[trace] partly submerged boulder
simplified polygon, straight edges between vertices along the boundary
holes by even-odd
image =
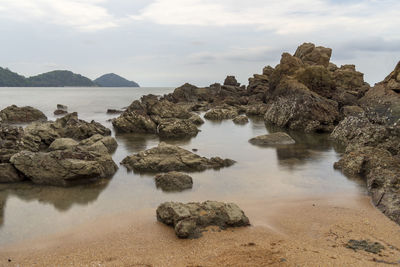
[[[237,124],[247,124],[249,122],[249,118],[248,120],[247,116],[243,115],[238,115],[240,116],[236,116],[233,120],[234,123]]]
[[[157,128],[158,132],[158,135],[163,138],[178,138],[193,137],[197,135],[200,130],[198,129],[196,124],[194,124],[191,120],[187,119],[188,120],[176,119],[165,119],[160,122],[160,123]]]
[[[173,171],[167,173],[159,174],[155,176],[155,182],[157,187],[162,189],[164,191],[183,191],[183,190],[192,188],[193,184],[193,179],[189,175],[178,172]]]
[[[228,159],[222,159],[218,157],[209,158],[202,157],[189,151],[174,145],[171,145],[161,142],[158,146],[144,151],[142,151],[137,154],[126,157],[121,163],[123,165],[130,170],[141,172],[158,172],[181,171],[202,171],[206,169],[227,167],[233,165],[235,161]]]
[[[212,109],[205,114],[204,117],[205,118],[209,120],[219,120],[232,119],[238,116],[239,114],[237,108],[236,108],[232,106],[224,105],[226,106],[220,106]]]
[[[21,123],[27,123],[37,121],[45,121],[48,119],[47,118],[44,114],[44,113],[39,110],[29,106],[21,107],[15,106],[17,105],[12,105],[0,111],[0,123],[14,124]]]
[[[23,181],[25,178],[22,174],[17,171],[12,164],[8,163],[0,163],[0,183],[13,183]]]
[[[164,224],[173,226],[176,234],[179,238],[196,238],[201,236],[201,233],[206,226],[217,226],[224,230],[228,227],[238,227],[251,225],[250,224],[249,220],[241,209],[235,203],[225,203],[213,201],[207,201],[202,203],[188,203],[188,204],[173,202],[166,202],[160,205],[157,209],[157,219]]]
[[[249,142],[252,144],[262,146],[286,145],[295,144],[295,140],[286,133],[282,132],[278,132],[274,133],[258,136],[250,139]]]

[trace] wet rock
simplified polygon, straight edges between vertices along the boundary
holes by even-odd
[[[205,118],[209,120],[219,120],[232,119],[238,116],[239,114],[236,108],[229,106],[220,106],[222,107],[217,107],[212,109],[205,114],[204,117]]]
[[[201,236],[201,233],[204,228],[213,225],[218,226],[222,229],[226,229],[228,227],[238,227],[250,225],[249,220],[241,209],[235,203],[225,203],[213,201],[208,201],[201,203],[188,203],[188,204],[173,202],[166,202],[160,205],[157,209],[157,219],[163,223],[174,227],[176,235],[180,238],[196,238]]]
[[[294,139],[292,138],[287,134],[283,132],[275,132],[277,133],[273,133],[265,135],[258,136],[251,139],[248,141],[252,144],[262,146],[285,145],[294,144],[296,143]]]
[[[392,156],[390,152],[384,149],[366,146],[364,147],[348,147],[345,154],[343,156],[334,166],[335,168],[340,170],[347,175],[352,176],[360,176],[366,180],[368,190],[371,195],[373,203],[387,216],[400,225],[400,159]]]
[[[0,163],[0,183],[11,183],[20,182],[24,180],[25,178],[16,170],[12,164],[6,163]]]
[[[298,47],[294,55],[296,57],[300,58],[305,64],[314,65],[321,65],[328,68],[330,59],[332,53],[332,49],[319,46],[317,48],[314,44],[310,43],[305,43]]]
[[[23,107],[19,107],[15,105],[12,105],[0,111],[0,123],[6,123],[10,124],[19,123],[27,123],[37,121],[46,121],[47,117],[39,110],[32,107],[27,106]]]
[[[234,123],[237,124],[247,124],[249,122],[248,118],[244,115],[240,115],[236,117],[233,120]]]
[[[107,114],[120,114],[124,112],[123,110],[111,109],[107,109]]]
[[[155,178],[156,186],[160,188],[164,191],[183,191],[183,190],[192,188],[193,184],[193,182],[192,178],[188,175],[181,173],[173,171],[174,172],[170,172],[162,174],[158,174]]]
[[[191,152],[177,146],[171,145],[161,142],[158,146],[127,157],[120,163],[130,170],[141,172],[158,172],[181,171],[202,171],[209,168],[218,168],[227,167],[233,165],[235,161],[228,159],[222,159],[218,157],[214,157],[209,159],[204,157],[199,156]]]
[[[169,119],[164,119],[166,120],[162,120],[158,126],[157,131],[158,129],[158,135],[163,138],[178,138],[193,137],[197,135],[199,131],[199,130],[196,125],[191,120]]]
[[[350,239],[346,245],[346,248],[352,249],[355,251],[360,250],[364,250],[364,251],[376,254],[380,253],[384,248],[384,246],[378,242],[372,242],[365,240],[355,240],[351,239],[351,241]]]
[[[117,171],[117,167],[109,154],[100,154],[77,148],[72,150],[59,150],[46,153],[42,152],[38,152],[22,151],[12,156],[10,160],[13,165],[17,169],[33,182],[39,184],[62,186],[69,186],[73,185],[93,182],[101,178],[109,178]]]
[[[240,86],[240,83],[238,83],[235,77],[236,76],[227,76],[224,82],[224,85],[233,86]]]

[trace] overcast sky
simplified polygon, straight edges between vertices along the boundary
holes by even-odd
[[[105,73],[113,72],[138,82],[143,86],[178,86],[186,82],[201,86],[223,81],[227,74],[236,75],[239,81],[247,84],[247,79],[254,73],[260,73],[262,68],[267,65],[274,66],[279,63],[280,55],[285,51],[293,53],[298,45],[306,41],[333,48],[332,61],[338,65],[351,63],[356,65],[357,69],[365,73],[365,79],[372,84],[383,79],[400,59],[400,0],[287,0],[283,1],[261,0],[51,0],[0,0],[0,38],[1,44],[0,65],[27,76],[57,69],[67,69],[93,79]]]

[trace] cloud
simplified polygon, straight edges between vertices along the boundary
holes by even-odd
[[[116,27],[117,25],[117,19],[110,14],[107,9],[100,5],[107,0],[0,0],[0,18],[18,21],[27,22],[36,21],[42,23],[48,23],[72,27],[84,31],[93,31]]]
[[[210,0],[157,0],[142,9],[137,15],[131,17],[136,20],[143,20],[165,25],[220,26],[231,26],[244,25],[256,27],[260,30],[272,30],[279,34],[293,34],[304,33],[327,29],[333,27],[343,31],[362,31],[388,33],[400,24],[400,17],[398,13],[400,2],[396,0],[385,0],[379,1],[373,0],[345,1],[311,0],[306,1],[298,0],[277,1],[273,0],[251,0],[247,1],[229,0],[214,1]]]

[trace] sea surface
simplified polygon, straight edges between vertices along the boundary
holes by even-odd
[[[261,118],[251,118],[250,123],[242,126],[236,125],[230,120],[219,122],[206,121],[197,137],[188,140],[166,141],[180,146],[189,150],[196,149],[199,155],[208,157],[217,156],[234,159],[237,163],[232,167],[190,174],[194,181],[193,189],[184,192],[166,193],[156,188],[153,176],[136,174],[128,171],[122,165],[112,179],[102,180],[95,184],[66,188],[34,185],[28,182],[17,184],[0,184],[0,245],[4,245],[59,232],[86,222],[115,214],[133,213],[146,209],[155,209],[161,203],[167,201],[197,201],[214,200],[240,203],[244,201],[256,203],[260,200],[283,201],[290,197],[312,197],[347,194],[356,196],[366,194],[363,183],[356,179],[351,180],[333,169],[333,163],[340,158],[340,149],[331,144],[326,135],[306,135],[299,133],[288,133],[297,141],[296,145],[273,148],[263,148],[252,145],[248,142],[250,138],[267,133],[282,130],[265,124]],[[146,94],[162,95],[171,92],[174,88],[0,88],[0,110],[12,104],[20,106],[28,105],[40,109],[52,120],[57,119],[53,114],[57,104],[67,105],[70,112],[77,111],[80,118],[88,121],[95,120],[112,129],[119,145],[112,157],[118,165],[124,157],[155,146],[161,141],[156,135],[116,134],[109,120],[118,115],[106,115],[107,109],[119,109],[127,106],[133,101]]]

